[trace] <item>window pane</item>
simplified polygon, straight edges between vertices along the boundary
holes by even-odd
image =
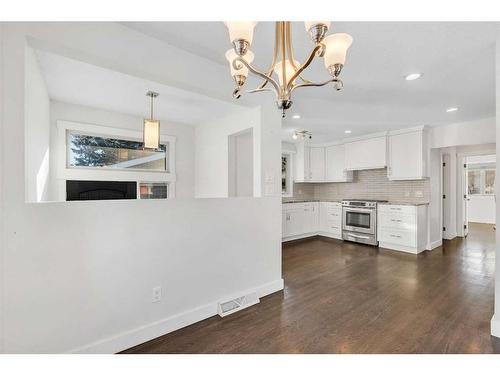
[[[158,150],[143,149],[143,144],[142,142],[85,135],[73,133],[68,133],[68,165],[72,167],[90,167],[116,169],[149,170],[160,171],[167,171],[167,147],[163,143]]]
[[[480,170],[469,170],[468,173],[468,194],[481,194],[480,181]]]
[[[485,173],[485,194],[494,194],[495,192],[495,170],[486,170]]]
[[[288,159],[286,156],[282,156],[282,179],[281,177],[282,185],[282,193],[285,194],[287,193],[287,169]]]
[[[140,183],[140,199],[166,199],[168,196],[168,183]]]

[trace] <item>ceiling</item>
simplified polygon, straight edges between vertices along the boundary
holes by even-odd
[[[150,106],[149,98],[145,95],[148,90],[157,91],[161,95],[155,99],[154,113],[155,118],[194,126],[211,119],[223,116],[235,108],[235,104],[155,82],[65,57],[40,50],[35,50],[39,65],[46,82],[48,92],[51,99],[64,102],[108,110],[140,117],[149,116]]]
[[[289,140],[294,129],[306,129],[312,131],[315,140],[322,141],[335,140],[345,137],[344,130],[351,130],[353,136],[374,132],[423,125],[436,126],[487,117],[495,116],[495,43],[500,23],[463,22],[332,22],[332,32],[348,32],[354,39],[342,76],[345,86],[343,91],[337,92],[330,86],[319,88],[303,88],[294,92],[294,104],[289,114],[300,114],[301,119],[293,120],[290,115],[284,121],[283,138]],[[222,22],[129,22],[122,25],[218,63],[227,65],[223,54],[230,47],[226,29]],[[262,22],[257,25],[251,50],[256,54],[255,65],[263,69],[271,62],[274,34],[274,23]],[[302,62],[312,47],[302,23],[294,22],[292,26],[296,59]],[[320,81],[327,79],[328,75],[321,61],[315,61],[305,75],[308,79]],[[268,100],[273,100],[272,94],[253,94],[242,97],[240,104],[254,105],[255,101],[251,96],[269,95]],[[409,82],[404,80],[404,76],[412,72],[422,72],[423,78]],[[457,112],[446,113],[446,107],[459,107]],[[221,84],[226,84],[228,77],[220,77]],[[227,86],[228,94],[233,90],[233,86]],[[199,72],[203,75],[203,64]]]

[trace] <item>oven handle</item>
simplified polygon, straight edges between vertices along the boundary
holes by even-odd
[[[372,238],[368,236],[363,236],[349,233],[349,234],[346,235],[349,236],[360,239],[368,239]]]
[[[370,213],[375,213],[375,211],[374,209],[362,208],[344,207],[343,208],[345,212],[353,212]]]

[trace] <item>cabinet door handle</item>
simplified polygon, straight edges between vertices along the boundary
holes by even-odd
[[[391,234],[390,236],[396,238],[401,238],[401,235],[395,235]]]
[[[394,210],[400,211],[402,209],[398,207],[392,207],[389,209]]]
[[[402,220],[392,219],[390,220],[393,222],[402,222]]]

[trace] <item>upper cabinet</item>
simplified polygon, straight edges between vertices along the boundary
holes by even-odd
[[[329,181],[334,181],[345,182],[352,181],[353,177],[352,171],[347,171],[346,168],[345,145],[339,144],[325,147],[325,179]]]
[[[353,180],[353,171],[360,170],[387,168],[387,175],[390,180],[414,180],[428,178],[427,163],[428,152],[427,133],[424,126],[408,129],[379,133],[369,136],[348,139],[339,144],[307,145],[303,142],[296,144],[296,152],[294,182],[348,182]]]
[[[410,180],[423,179],[428,177],[427,166],[427,134],[424,127],[390,132],[388,138],[388,169],[387,173],[390,180]]]
[[[386,135],[349,141],[345,142],[345,165],[347,170],[359,170],[372,169],[385,168],[387,164],[386,156],[387,154],[387,140]]]
[[[300,142],[297,146],[294,181],[297,182],[343,182],[352,181],[352,172],[345,171],[345,149],[344,145],[319,146],[315,145],[308,146]]]
[[[310,160],[309,164],[310,172],[310,177],[312,181],[321,181],[325,180],[325,147],[310,147]]]

